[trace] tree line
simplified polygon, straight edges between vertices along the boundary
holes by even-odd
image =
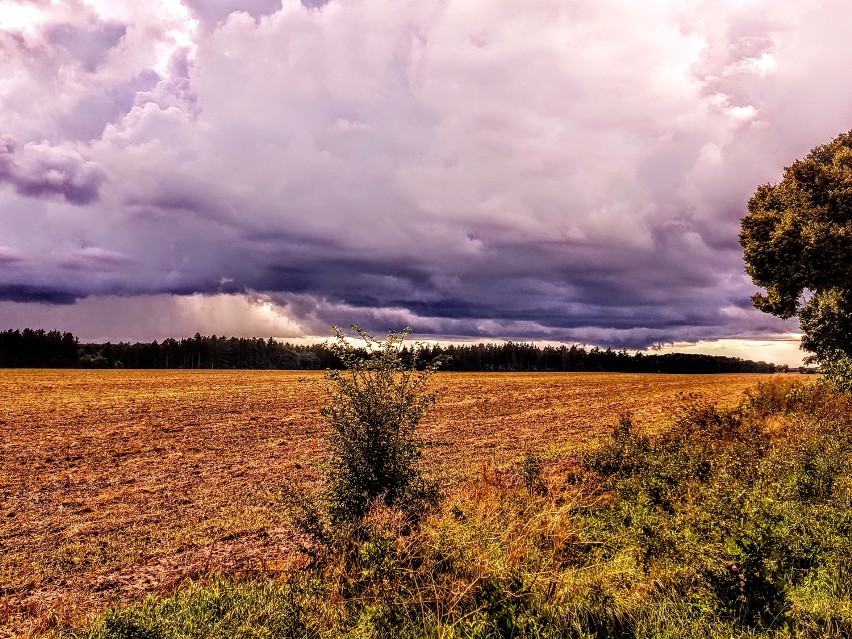
[[[77,339],[72,333],[55,331],[34,330],[27,328],[22,331],[10,330],[0,333],[0,367],[33,368],[58,368],[79,367],[80,363],[79,345]]]
[[[342,368],[342,363],[333,350],[324,344],[300,345],[269,339],[195,335],[191,338],[166,340],[147,343],[82,343],[71,333],[66,332],[25,329],[0,332],[0,368],[85,368],[325,370]],[[441,357],[441,370],[466,372],[487,371],[512,371],[678,373],[767,373],[787,369],[772,364],[731,357],[676,353],[666,354],[648,354],[574,345],[543,346],[519,342],[489,343],[446,345],[426,345],[420,352],[421,364]],[[413,351],[404,349],[403,359],[411,358]]]
[[[646,354],[638,351],[632,354],[626,351],[574,345],[547,346],[541,347],[527,343],[508,342],[503,344],[486,343],[442,346],[427,346],[423,353],[428,357],[445,357],[448,361],[440,370],[463,371],[501,371],[608,372],[670,373],[766,373],[786,371],[787,367],[733,357],[678,353]]]

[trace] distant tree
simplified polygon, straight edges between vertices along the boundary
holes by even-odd
[[[839,136],[829,143],[815,148],[804,158],[785,168],[783,178],[778,184],[760,185],[748,204],[748,215],[742,219],[740,239],[748,273],[756,284],[766,290],[752,298],[756,308],[783,318],[798,316],[804,335],[800,346],[814,354],[812,359],[825,363],[852,356],[852,131]]]

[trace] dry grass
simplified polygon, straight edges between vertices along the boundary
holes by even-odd
[[[286,482],[315,483],[320,477],[324,428],[318,412],[324,400],[321,374],[248,371],[5,371],[0,371],[0,575],[0,637],[42,633],[58,622],[74,621],[111,602],[169,590],[186,577],[214,571],[241,573],[287,569],[290,545],[281,517],[278,488]],[[758,379],[753,375],[690,376],[588,374],[440,374],[434,379],[440,391],[438,406],[420,433],[426,444],[426,463],[433,472],[454,482],[477,475],[484,468],[515,462],[527,451],[563,452],[607,432],[620,413],[630,412],[641,425],[669,413],[682,394],[699,393],[705,400],[733,403]]]

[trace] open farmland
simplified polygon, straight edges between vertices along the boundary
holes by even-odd
[[[294,482],[316,485],[320,475],[324,429],[319,412],[324,400],[321,374],[250,371],[78,371],[0,370],[0,485],[0,626],[9,634],[46,630],[58,620],[73,620],[117,599],[129,600],[171,588],[186,577],[214,571],[242,572],[287,570],[290,545],[281,517],[280,486]],[[706,402],[735,403],[760,375],[683,376],[592,374],[478,374],[437,374],[438,404],[419,434],[426,441],[425,462],[432,472],[455,481],[467,480],[488,467],[517,463],[525,451],[569,452],[575,444],[605,435],[621,413],[631,412],[639,425],[669,414],[686,395],[699,394]]]

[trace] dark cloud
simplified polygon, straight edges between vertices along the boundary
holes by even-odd
[[[0,300],[6,301],[28,303],[39,303],[69,305],[74,303],[77,299],[75,295],[65,290],[54,289],[46,286],[18,285],[6,285],[0,284]]]
[[[90,273],[96,271],[110,271],[127,265],[132,262],[123,255],[111,252],[95,247],[85,247],[66,256],[59,260],[58,264],[61,268],[73,270],[85,271]]]

